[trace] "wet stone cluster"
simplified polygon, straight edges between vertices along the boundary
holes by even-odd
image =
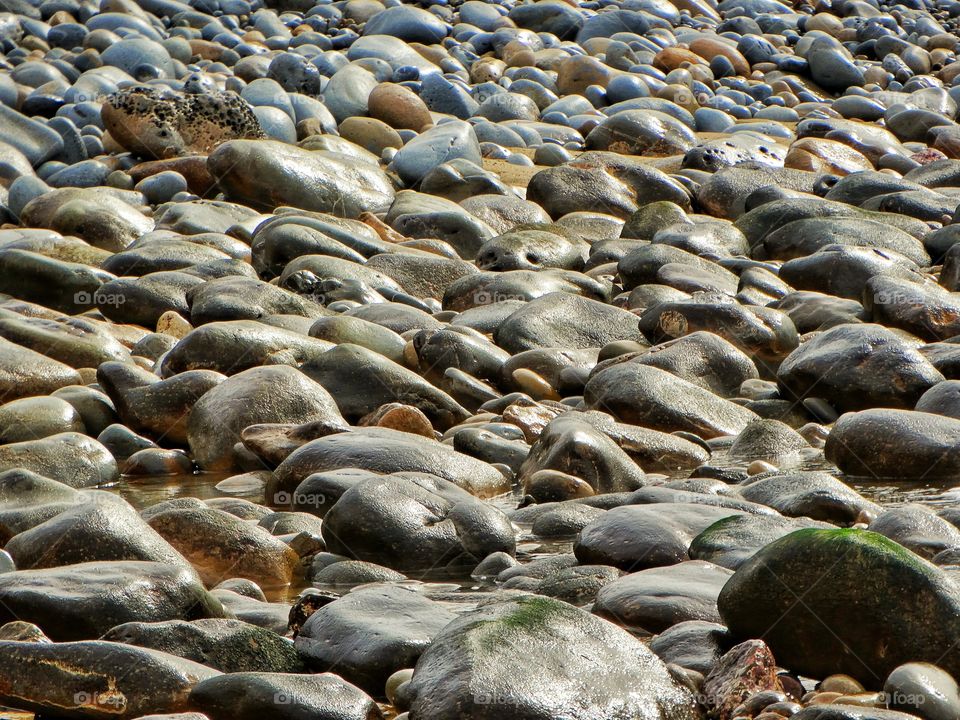
[[[0,717],[46,720],[958,720],[960,707],[960,3],[949,0],[166,0],[0,0]]]

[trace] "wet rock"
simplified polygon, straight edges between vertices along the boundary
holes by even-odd
[[[8,401],[52,392],[62,387],[79,384],[81,378],[74,368],[10,341],[0,338],[0,395]]]
[[[153,712],[176,713],[190,709],[188,694],[201,681],[220,675],[217,671],[196,663],[157,651],[101,641],[58,643],[15,642],[4,641],[0,674],[5,678],[19,678],[18,687],[9,687],[0,693],[0,702],[44,714],[55,713],[68,717],[107,718],[137,718]],[[139,675],[129,673],[130,667],[138,667],[152,679],[146,688],[137,681]]]
[[[0,442],[7,443],[37,439],[65,432],[84,432],[85,428],[81,417],[71,405],[65,401],[55,398],[34,397],[15,400],[0,406]]]
[[[239,320],[206,324],[189,332],[164,356],[160,366],[161,376],[168,377],[191,370],[211,370],[225,374],[235,374],[266,364],[298,365],[329,350],[331,346],[328,342],[310,337],[302,333],[250,320]]]
[[[682,431],[691,432],[705,438],[739,433],[756,416],[750,411],[657,367],[651,367],[625,361],[601,370],[591,377],[584,390],[585,403],[589,408],[605,410],[622,422],[650,427],[666,432]]]
[[[385,474],[396,472],[431,473],[482,497],[492,496],[506,490],[508,486],[506,478],[490,465],[455,451],[447,445],[410,434],[386,428],[356,428],[348,433],[339,433],[308,442],[289,456],[277,469],[277,481],[282,488],[293,488],[313,472],[346,468],[358,468]]]
[[[383,405],[395,401],[410,405],[422,411],[438,429],[446,429],[466,419],[469,412],[446,393],[412,371],[367,348],[345,342],[301,366],[301,370],[307,377],[323,386],[331,395],[346,418],[355,421],[370,414]]]
[[[202,619],[188,622],[179,620],[152,623],[134,622],[118,625],[104,634],[101,640],[152,649],[189,660],[223,672],[302,672],[303,665],[296,651],[290,642],[267,630],[253,626],[238,620],[218,619]]]
[[[284,205],[353,218],[366,211],[374,212],[386,210],[393,201],[394,191],[390,181],[378,167],[335,152],[318,151],[313,152],[274,141],[233,140],[219,146],[208,158],[208,166],[219,187],[231,197],[248,203],[253,207],[269,209]]]
[[[699,717],[688,690],[682,687],[670,676],[665,666],[636,640],[614,626],[562,602],[532,595],[488,605],[447,625],[421,657],[410,684],[412,714],[442,720],[459,716],[465,704],[472,718],[502,717],[504,704],[531,718],[550,718],[566,713],[585,718],[608,717],[610,712],[624,711],[642,718],[656,701],[659,717],[683,720]],[[600,676],[592,678],[589,687],[581,684],[584,676],[577,668],[585,662],[604,669]],[[624,697],[624,687],[630,686],[642,677],[643,694]],[[530,673],[530,659],[536,657],[535,672]],[[552,640],[559,637],[566,638],[562,644]]]
[[[881,512],[879,506],[867,500],[846,485],[827,473],[813,471],[763,476],[740,489],[740,494],[744,499],[769,506],[789,517],[804,517],[842,525],[850,525],[865,517],[872,518]]]
[[[732,633],[739,638],[761,634],[781,663],[796,672],[821,677],[839,671],[873,684],[907,661],[935,661],[946,670],[954,667],[955,653],[944,640],[943,628],[949,628],[958,598],[953,582],[940,570],[899,545],[879,535],[861,530],[800,530],[770,544],[739,569],[720,594],[719,609]],[[875,642],[875,629],[892,618],[912,632],[899,634],[881,649]],[[831,568],[827,580],[811,585],[806,581],[811,571],[821,578],[823,565]],[[868,574],[876,591],[865,597],[861,591],[864,574]],[[803,587],[804,604],[796,604],[791,590]]]
[[[97,368],[97,381],[111,399],[125,425],[135,432],[148,434],[159,439],[183,445],[187,444],[187,424],[193,407],[202,396],[226,379],[218,373],[205,370],[186,371],[166,380],[161,380],[151,373],[136,366],[108,361]]]
[[[150,526],[189,560],[205,583],[212,586],[229,577],[240,577],[250,579],[262,586],[282,586],[290,583],[298,558],[296,553],[285,543],[260,527],[249,524],[227,512],[211,508],[195,509],[186,508],[178,509],[173,508],[153,515],[147,519]]]
[[[912,713],[928,720],[936,720],[949,717],[960,709],[960,691],[954,678],[937,666],[927,663],[907,663],[895,669],[887,678],[884,684],[884,693],[890,698],[889,705],[891,709]]]
[[[794,518],[777,516],[735,515],[720,520],[706,529],[692,540],[689,550],[690,558],[697,560],[704,560],[731,570],[736,570],[766,545],[796,530],[808,527],[830,529],[830,524],[803,517]]]
[[[183,568],[155,562],[129,561],[97,561],[50,569],[20,570],[0,575],[0,595],[3,601],[2,622],[21,619],[36,623],[54,642],[95,639],[114,626],[126,622],[155,622],[180,619],[187,620],[224,617],[224,610],[218,601],[204,589],[196,574]]]
[[[623,576],[622,571],[608,566],[588,565],[560,569],[556,574],[543,579],[537,586],[536,593],[542,595],[564,601],[574,605],[582,606],[595,601],[598,591]]]
[[[191,566],[176,550],[146,524],[128,503],[107,493],[95,492],[78,497],[76,505],[35,526],[16,535],[7,542],[4,549],[12,556],[19,570],[60,567],[96,561],[150,561],[186,568]]]
[[[824,450],[827,457],[846,473],[874,478],[889,478],[944,477],[954,474],[958,458],[955,453],[956,434],[960,429],[960,420],[929,413],[877,408],[843,415],[837,422],[828,439]],[[880,437],[885,438],[882,445],[876,444]]]
[[[761,363],[776,365],[797,348],[799,341],[794,325],[787,314],[768,308],[747,307],[729,302],[724,298],[714,298],[714,303],[695,300],[657,303],[643,313],[638,324],[643,334],[654,342],[662,342],[694,332],[705,331],[718,335]]]
[[[514,533],[510,522],[502,512],[479,500],[450,482],[421,472],[363,480],[346,490],[324,517],[323,535],[329,551],[401,570],[422,570],[445,566],[468,565],[472,567],[492,552],[502,551],[512,555],[515,549]]]
[[[643,470],[611,439],[588,423],[578,419],[575,415],[556,418],[549,423],[532,446],[519,471],[519,479],[525,486],[527,493],[537,497],[537,492],[532,492],[533,475],[539,471],[548,470],[558,471],[583,479],[596,493],[623,492],[633,490],[644,484]]]
[[[382,713],[370,697],[337,676],[329,673],[315,675],[243,672],[219,675],[201,681],[190,691],[189,704],[200,709],[212,720],[253,720],[267,715],[280,719],[302,717],[305,712],[320,720],[380,720]]]
[[[666,567],[654,568],[632,573],[603,587],[599,592],[592,613],[636,632],[659,633],[679,623],[694,620],[719,623],[720,618],[716,606],[716,597],[733,572],[707,562],[693,560]]]
[[[649,505],[631,505],[613,508],[583,529],[574,544],[574,552],[580,562],[611,565],[630,572],[642,569],[676,564],[689,559],[688,550],[694,537],[718,520],[742,512],[733,509],[685,503],[660,502]]]
[[[358,589],[320,608],[306,620],[296,640],[297,650],[312,669],[320,671],[333,670],[375,697],[382,695],[387,678],[399,669],[414,666],[423,652],[445,625],[458,616],[413,589],[397,586],[383,585]]]
[[[120,477],[116,461],[99,442],[80,433],[61,433],[37,440],[30,440],[0,446],[0,470],[19,469],[28,470],[44,476],[56,476],[60,482],[75,488],[90,487],[114,483]]]
[[[422,178],[432,168],[455,159],[464,159],[478,165],[482,162],[480,146],[472,126],[465,122],[448,122],[426,131],[408,143],[397,153],[392,162],[392,167],[407,185],[412,185]]]
[[[912,407],[924,392],[941,380],[942,376],[916,349],[915,345],[894,332],[881,326],[844,324],[826,331],[810,339],[788,356],[778,369],[777,378],[783,397],[799,400],[814,394],[825,398],[840,411],[857,410],[878,406],[899,408]]]
[[[941,551],[954,547],[960,546],[960,531],[950,523],[936,515],[933,511],[922,505],[911,504],[886,510],[867,527],[870,531],[878,533],[895,541],[922,557],[930,560]]]
[[[233,446],[241,440],[240,433],[244,428],[257,423],[284,422],[302,423],[320,421],[336,426],[347,427],[331,396],[318,384],[296,369],[288,366],[251,368],[227,379],[203,395],[192,408],[188,422],[187,435],[193,457],[200,466],[208,469],[228,467],[232,464]]]
[[[733,645],[727,629],[721,624],[695,620],[691,620],[675,624],[667,630],[651,639],[649,646],[665,663],[672,664],[707,675],[721,657]]]
[[[500,327],[495,335],[495,339],[502,347],[514,353],[536,348],[555,347],[575,348],[600,347],[613,340],[634,339],[638,336],[635,316],[618,309],[607,307],[595,301],[564,293],[551,293],[529,303],[510,316]]]

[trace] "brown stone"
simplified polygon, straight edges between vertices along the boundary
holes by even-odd
[[[653,62],[654,67],[662,71],[666,72],[683,67],[684,63],[697,64],[708,64],[704,58],[689,49],[677,46],[666,48],[657,53]]]
[[[730,720],[733,716],[733,711],[750,696],[760,692],[770,690],[782,692],[776,669],[776,663],[772,653],[766,644],[760,640],[749,640],[734,647],[724,655],[720,659],[705,678],[703,686],[703,695],[710,714],[720,720]]]
[[[180,173],[186,180],[190,191],[202,198],[214,194],[215,182],[207,167],[205,155],[191,155],[160,160],[142,162],[127,171],[136,184],[147,177],[166,171],[172,171]]]
[[[657,91],[657,97],[668,100],[685,109],[692,112],[699,108],[699,104],[696,100],[691,89],[683,85],[677,84],[669,84]]]
[[[873,165],[865,155],[847,145],[838,141],[810,137],[797,140],[790,147],[784,161],[785,167],[812,172],[828,172],[832,174],[843,175],[866,170],[873,170]]]
[[[745,76],[750,72],[750,64],[734,46],[717,39],[709,38],[699,38],[689,43],[689,50],[709,62],[714,56],[723,56],[730,61],[738,75]]]
[[[407,43],[410,47],[425,59],[437,65],[438,65],[444,60],[450,57],[449,53],[442,45],[427,45],[420,43]]]
[[[189,41],[192,55],[201,59],[213,61],[218,61],[222,56],[226,48],[218,43],[211,41],[200,39],[193,39]]]
[[[51,641],[36,624],[23,621],[13,621],[0,626],[0,641],[34,642],[35,643],[50,643]]]
[[[52,27],[61,24],[76,23],[76,20],[69,12],[61,10],[54,13],[49,19],[48,24]]]
[[[532,444],[540,435],[549,422],[559,414],[557,410],[538,404],[527,401],[518,401],[504,409],[502,416],[503,421],[517,426],[523,431],[526,441]]]
[[[263,423],[251,425],[243,429],[240,435],[241,441],[245,448],[256,455],[270,465],[279,465],[296,449],[315,439],[343,431],[347,428],[324,421],[317,421],[298,425],[290,423]]]
[[[805,32],[811,32],[816,30],[824,32],[832,36],[837,37],[844,28],[841,19],[834,15],[824,12],[819,12],[810,17],[806,20]]]
[[[496,58],[486,57],[479,60],[472,65],[470,69],[470,74],[471,82],[478,84],[485,82],[498,82],[503,75],[507,67],[505,62]]]
[[[403,142],[398,132],[384,122],[375,118],[354,116],[346,119],[339,125],[340,136],[362,147],[378,156],[387,148],[399,148],[403,146]]]
[[[533,51],[526,45],[518,41],[514,40],[505,45],[502,52],[502,57],[507,66],[512,67],[523,67],[536,65],[536,57]]]
[[[390,403],[381,406],[376,410],[362,418],[358,423],[359,426],[377,426],[423,436],[432,439],[438,438],[432,425],[424,413],[417,408],[399,403]]]
[[[381,121],[394,129],[411,129],[419,132],[425,127],[432,123],[432,116],[424,103],[417,95],[407,88],[400,85],[389,83],[384,83],[377,86],[370,94],[368,100],[368,112],[371,117]]]
[[[599,85],[605,88],[617,72],[595,58],[587,56],[572,56],[559,63],[557,85],[561,95],[576,94],[583,94],[587,87],[591,85]]]

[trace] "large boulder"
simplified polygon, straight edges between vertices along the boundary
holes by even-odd
[[[500,720],[507,717],[528,720],[554,720],[561,717],[582,720],[697,720],[703,717],[690,690],[678,683],[659,659],[639,641],[618,627],[561,601],[537,596],[524,596],[486,605],[446,625],[421,657],[410,682],[411,718],[437,720]]]
[[[960,420],[931,413],[878,408],[843,415],[835,424],[827,440],[824,450],[826,457],[846,474],[871,478],[926,479],[950,478],[960,473]]]
[[[852,529],[801,529],[768,545],[738,570],[719,594],[718,606],[723,620],[738,639],[763,637],[783,667],[816,679],[843,672],[876,689],[892,670],[907,661],[926,661],[937,664],[955,676],[960,672],[960,651],[955,644],[960,614],[960,590],[946,573],[896,543],[874,532]]]
[[[602,368],[589,379],[584,390],[584,400],[588,408],[607,411],[623,422],[648,427],[666,432],[682,431],[694,433],[706,439],[739,433],[757,416],[750,410],[718,396],[710,391],[659,368],[626,361]]]
[[[323,518],[322,532],[328,551],[397,569],[425,571],[436,567],[474,565],[492,552],[505,552],[511,555],[515,552],[515,534],[509,519],[497,508],[480,500],[452,483],[437,477],[424,474],[405,473],[401,475],[377,477],[363,480],[346,490]]]
[[[150,622],[180,619],[188,620],[224,616],[223,606],[204,588],[194,571],[162,563],[138,561],[100,561],[50,569],[22,570],[0,574],[0,624],[22,619],[37,625],[54,641],[95,639],[117,624],[136,621]]]
[[[192,706],[201,710],[212,720],[299,720],[303,718],[314,720],[381,720],[383,716],[379,708],[369,696],[335,675],[329,673],[314,675],[287,673],[265,673],[245,672],[218,675],[198,683],[190,693],[189,701]]]
[[[511,483],[501,472],[488,463],[455,451],[451,446],[413,434],[382,427],[360,427],[347,432],[333,434],[310,441],[291,453],[275,471],[280,489],[291,491],[312,473],[347,468],[358,468],[381,474],[408,472],[429,473],[452,483],[480,497],[489,497],[508,491]]]
[[[61,643],[0,641],[0,704],[35,712],[42,716],[81,720],[130,720],[152,713],[177,713],[193,709],[188,699],[191,690],[201,681],[218,676],[219,672],[203,665],[158,651],[109,642],[95,641]]]
[[[255,207],[271,210],[284,205],[346,217],[354,218],[363,212],[381,212],[387,210],[394,198],[394,189],[387,175],[378,167],[363,160],[336,152],[312,151],[281,142],[262,140],[234,140],[222,144],[208,156],[207,166],[220,187],[232,198]]]
[[[193,407],[188,423],[187,434],[193,458],[204,469],[227,469],[234,463],[233,449],[245,427],[260,423],[325,421],[332,426],[347,427],[333,399],[323,387],[295,368],[284,365],[253,368],[228,378],[202,396]]]
[[[373,585],[353,591],[315,611],[307,620],[296,639],[296,649],[312,669],[320,671],[334,671],[375,697],[383,695],[386,679],[395,671],[414,666],[420,656],[446,624],[457,617],[453,612],[414,589],[390,585]]]
[[[779,367],[777,378],[783,398],[797,401],[811,396],[821,397],[842,412],[878,407],[912,408],[923,393],[942,380],[942,376],[918,350],[918,342],[905,339],[901,334],[879,325],[865,324],[843,324],[814,336],[791,353]]]

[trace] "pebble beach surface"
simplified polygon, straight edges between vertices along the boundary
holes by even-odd
[[[0,0],[0,717],[52,720],[960,720],[960,1],[894,0],[464,0]]]

